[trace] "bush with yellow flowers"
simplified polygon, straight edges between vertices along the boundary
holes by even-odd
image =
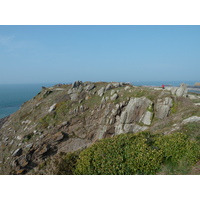
[[[103,175],[120,175],[143,174],[156,174],[160,170],[162,165],[168,160],[173,163],[177,163],[184,159],[184,161],[191,165],[195,163],[199,159],[200,149],[198,143],[189,139],[186,135],[180,133],[176,133],[169,135],[153,135],[147,132],[141,132],[143,133],[132,134],[130,133],[126,134],[122,134],[112,138],[102,139],[80,153],[75,169],[74,174]]]

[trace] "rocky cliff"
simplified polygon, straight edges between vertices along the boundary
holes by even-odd
[[[0,126],[0,134],[1,156],[0,160],[1,168],[1,174],[32,174],[36,173],[40,170],[39,166],[46,160],[55,156],[61,152],[72,152],[81,149],[86,148],[98,140],[129,132],[134,133],[141,131],[148,130],[157,133],[169,134],[181,128],[184,120],[190,117],[196,116],[195,120],[199,121],[200,111],[199,104],[200,100],[200,96],[187,94],[187,87],[183,84],[178,88],[165,88],[167,89],[148,87],[138,87],[123,83],[113,82],[109,83],[101,82],[94,83],[77,81],[70,85],[59,85],[49,88],[43,88],[41,92],[32,99],[24,103],[17,112],[2,120]]]

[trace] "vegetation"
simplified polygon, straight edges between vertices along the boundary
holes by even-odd
[[[38,166],[38,171],[36,172],[31,172],[28,174],[34,174],[41,175],[45,174],[46,175],[73,175],[77,162],[81,150],[79,150],[77,151],[68,153],[60,152],[59,154],[52,158],[49,158],[42,163]]]
[[[46,163],[44,163],[38,168],[42,174],[71,175],[143,175],[166,174],[189,174],[193,166],[197,163],[200,158],[200,149],[199,142],[192,139],[187,134],[179,133],[175,133],[168,135],[157,134],[153,135],[148,132],[143,132],[134,134],[131,133],[123,134],[110,138],[100,140],[88,148],[69,153],[60,153]]]
[[[57,159],[56,158],[53,162],[54,167],[52,167],[53,170],[51,174],[62,175],[73,175],[73,173],[75,169],[78,157],[80,153],[80,151],[77,151],[69,153],[68,154],[61,152]]]
[[[194,140],[199,143],[200,146],[200,123],[198,122],[191,122],[182,126],[181,131],[182,132],[188,136],[191,140]]]
[[[133,174],[155,174],[162,170],[163,166],[168,167],[179,170],[180,166],[184,164],[188,167],[190,167],[199,160],[200,150],[198,143],[189,139],[187,135],[179,133],[175,133],[170,135],[152,135],[147,132],[143,132],[136,134],[124,134],[111,138],[101,140],[85,150],[81,152],[76,168],[74,172],[76,174],[108,174],[112,175],[117,174],[124,174],[128,175]]]

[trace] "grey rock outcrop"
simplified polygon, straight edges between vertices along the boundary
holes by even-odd
[[[48,111],[49,113],[53,111],[56,107],[57,103],[54,103],[49,109]]]
[[[145,125],[149,125],[151,122],[151,114],[149,114],[148,107],[153,104],[152,103],[150,100],[145,97],[140,97],[142,98],[131,98],[128,104],[125,109],[122,113],[121,116],[118,116],[116,117],[117,121],[115,125],[115,132],[117,135],[122,133],[131,132],[136,132],[145,130],[149,127],[143,126],[141,126],[135,123],[142,122],[147,124]]]
[[[193,116],[188,118],[184,120],[183,120],[182,124],[185,124],[193,122],[199,122],[200,121],[200,117],[196,116]]]
[[[168,97],[167,96],[164,100],[162,99],[158,99],[155,105],[155,114],[156,118],[161,119],[166,119],[164,118],[168,117],[169,114],[172,106],[173,106],[173,102],[172,98]]]
[[[146,125],[150,125],[151,123],[151,121],[153,117],[153,113],[149,111],[147,111],[141,119],[140,122],[141,122]]]
[[[113,87],[110,83],[106,86],[105,91],[107,91],[113,88]]]
[[[103,87],[99,90],[98,90],[97,94],[101,97],[101,95],[102,97],[105,91],[105,87]]]
[[[178,88],[176,92],[176,96],[180,97],[181,96],[185,96],[187,93],[187,85],[183,83],[182,83],[179,88]]]
[[[22,148],[18,148],[20,149],[15,150],[13,154],[12,155],[13,157],[18,156],[20,156],[22,153]]]
[[[168,90],[171,90],[172,95],[175,95],[179,97],[184,96],[186,96],[188,91],[187,86],[185,83],[180,84],[180,87],[168,87]]]
[[[124,90],[128,90],[132,87],[128,86],[127,86],[124,88]]]
[[[143,116],[146,113],[147,109],[152,102],[148,99],[146,97],[142,97],[140,98],[131,98],[127,106],[126,107],[125,111],[122,113],[121,118],[120,120],[122,124],[129,124],[133,122],[139,122],[140,120]]]
[[[83,85],[81,84],[78,85],[76,84],[75,83],[76,87],[71,86],[73,87],[68,90],[68,94],[79,93],[81,93],[83,90]]]
[[[110,98],[112,101],[116,100],[118,97],[119,96],[115,93],[116,94],[113,94]]]
[[[116,88],[121,86],[122,85],[118,82],[113,82],[112,85]]]
[[[107,102],[109,99],[109,97],[103,97],[101,101],[102,104],[103,102],[103,104]]]
[[[82,84],[82,81],[76,81],[72,84],[72,88],[76,88]]]
[[[89,91],[95,88],[95,86],[92,82],[91,84],[88,84],[85,88],[86,91]]]
[[[115,93],[115,90],[111,90],[111,94],[110,92],[111,96]]]
[[[79,100],[78,95],[78,93],[74,93],[70,95],[71,100],[74,101],[78,101]]]
[[[146,130],[147,129],[149,128],[146,126],[141,126],[135,123],[130,123],[132,124],[119,124],[115,125],[115,135],[117,135],[125,133],[130,133],[128,132],[134,133]]]

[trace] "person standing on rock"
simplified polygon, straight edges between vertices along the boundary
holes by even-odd
[[[162,89],[165,89],[165,87],[163,83],[162,85]]]

